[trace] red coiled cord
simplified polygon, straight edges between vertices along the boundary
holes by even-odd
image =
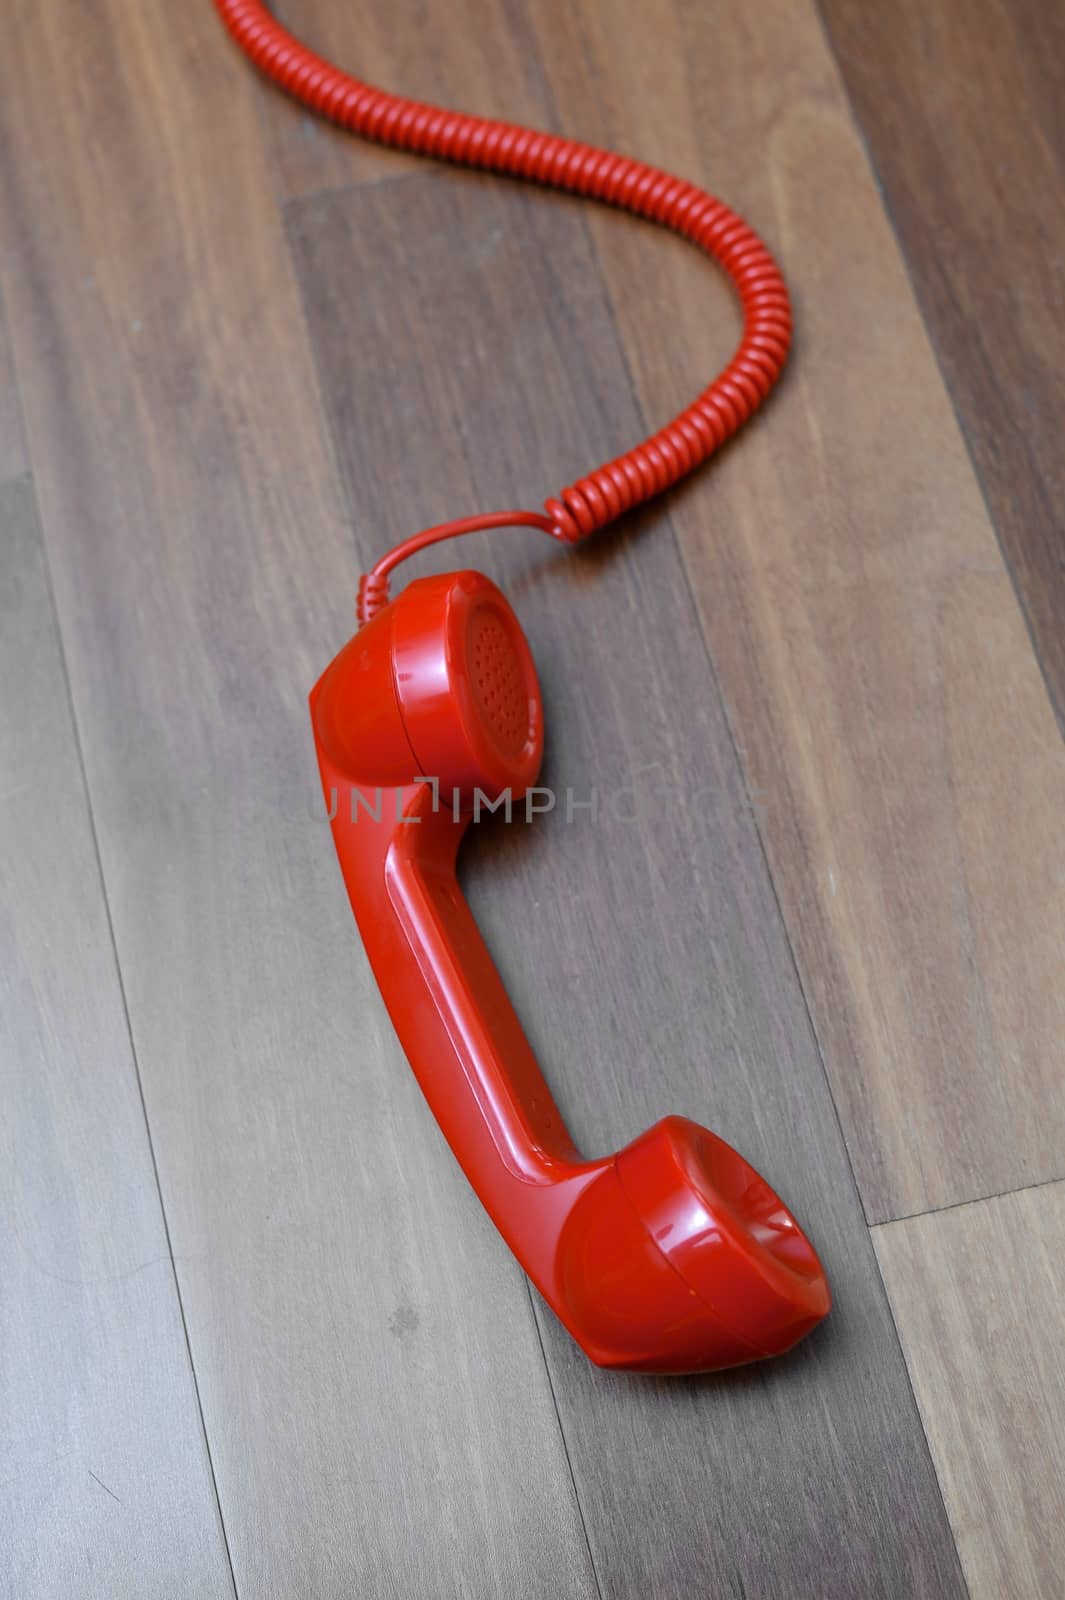
[[[360,583],[358,609],[361,624],[388,601],[388,572],[409,554],[440,539],[486,527],[514,524],[539,526],[563,542],[574,542],[603,527],[629,509],[668,488],[707,459],[737,431],[765,399],[782,370],[791,340],[791,314],[787,289],[773,258],[746,223],[717,199],[689,183],[640,162],[564,138],[416,102],[371,87],[322,60],[291,36],[258,0],[214,0],[227,30],[260,70],[291,95],[339,125],[368,139],[468,166],[498,171],[601,200],[665,225],[699,245],[728,272],[740,295],[745,324],[739,347],[724,371],[682,412],[657,433],[545,502],[545,512],[511,511],[459,519],[412,536],[382,558]]]

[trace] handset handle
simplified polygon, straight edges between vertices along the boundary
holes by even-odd
[[[482,1127],[498,1159],[514,1179],[526,1183],[551,1182],[580,1160],[456,878],[456,856],[470,817],[456,818],[429,782],[370,792],[340,775],[322,758],[322,776],[332,813],[333,836],[352,907],[389,1013],[424,1093],[460,1161],[471,1140],[471,1114],[476,1113],[476,1143]]]
[[[395,1030],[429,1105],[452,1150],[493,1221],[543,1293],[555,1302],[553,1267],[558,1234],[579,1193],[610,1162],[584,1162],[574,1146],[457,880],[455,859],[469,819],[461,814],[458,821],[430,783],[368,791],[338,771],[319,749],[322,780],[341,869],[368,956]]]
[[[469,819],[454,820],[423,785],[405,806],[402,823],[385,860],[386,891],[443,1028],[500,1158],[513,1176],[525,1182],[555,1181],[580,1160],[456,877],[456,855]],[[446,1069],[434,1060],[419,1075],[430,1101],[436,1096],[432,1078]]]

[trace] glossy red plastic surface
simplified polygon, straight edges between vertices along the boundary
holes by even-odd
[[[712,1133],[683,1118],[667,1117],[616,1155],[588,1162],[576,1151],[457,883],[454,862],[479,789],[492,800],[508,787],[517,801],[539,773],[543,735],[541,700],[532,657],[517,619],[501,592],[479,573],[463,572],[414,582],[348,642],[312,690],[311,709],[322,779],[344,879],[376,978],[414,1072],[452,1149],[500,1232],[541,1293],[593,1362],[658,1373],[713,1370],[784,1352],[829,1311],[830,1293],[817,1256],[784,1204],[741,1157]]]

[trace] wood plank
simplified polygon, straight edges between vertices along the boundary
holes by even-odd
[[[830,1100],[691,599],[666,518],[660,511],[579,553],[559,551],[533,532],[486,535],[420,557],[418,571],[470,563],[503,582],[526,623],[545,689],[548,749],[545,777],[562,799],[538,827],[487,828],[467,853],[466,887],[575,1136],[593,1153],[616,1147],[671,1109],[710,1123],[776,1181],[812,1229],[833,1276],[838,1306],[829,1325],[788,1361],[715,1380],[649,1382],[596,1372],[542,1307],[541,1330],[601,1586],[611,1596],[832,1596],[964,1593]],[[639,426],[580,206],[489,179],[439,172],[293,202],[286,215],[363,560],[427,522],[502,503],[530,504]],[[601,816],[566,811],[565,793],[586,802],[597,787]]]
[[[1065,1298],[1065,1184],[1052,1184],[877,1228],[873,1234],[957,1539],[972,1600],[1058,1600],[1065,1588],[1065,1370],[1061,1357],[1062,1308]]]
[[[26,478],[0,487],[0,733],[0,1100],[0,1188],[5,1225],[0,1240],[0,1452],[0,1569],[4,1594],[60,1600],[92,1595],[166,1598],[178,1589],[214,1597],[233,1593],[119,986],[30,483]]]
[[[538,35],[567,131],[620,144],[708,184],[739,205],[779,252],[796,299],[797,348],[782,389],[762,418],[671,506],[705,631],[714,654],[868,1215],[881,1220],[1062,1175],[1065,1099],[1057,1091],[1065,999],[1060,973],[1065,907],[1059,888],[1065,759],[1037,664],[944,388],[823,38],[807,7],[778,6],[754,22],[738,0],[716,10],[711,41],[698,9],[663,8],[652,21],[642,7],[587,0],[580,54],[567,47],[560,4],[538,0]],[[735,309],[691,250],[592,209],[589,219],[646,420],[658,423],[713,373],[735,340]]]
[[[288,1600],[295,1594],[590,1596],[596,1591],[527,1289],[461,1178],[398,1052],[356,940],[316,791],[305,693],[351,627],[352,553],[245,63],[228,50],[209,6],[189,7],[177,31],[164,0],[83,7],[64,0],[10,18],[0,65],[0,175],[5,223],[4,276],[49,549],[122,967],[238,1590]],[[67,84],[61,97],[26,94],[26,84]],[[49,170],[48,205],[40,204],[36,160]]]
[[[1065,250],[1065,120],[1062,116],[1060,63],[1065,52],[1065,10],[1033,0],[964,5],[958,0],[899,0],[873,8],[846,0],[821,0],[821,13],[907,258],[907,264],[1030,627],[1059,719],[1065,722],[1065,467],[1061,445],[1065,414],[1059,347],[1063,311],[1060,261]]]

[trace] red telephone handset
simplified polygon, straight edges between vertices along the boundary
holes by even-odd
[[[262,0],[214,0],[232,37],[268,77],[314,110],[360,136],[475,168],[502,172],[606,202],[669,227],[702,248],[728,271],[745,309],[743,337],[727,368],[664,428],[546,501],[543,513],[524,510],[468,516],[412,535],[376,562],[359,584],[359,631],[323,675],[310,697],[317,749],[344,879],[378,982],[416,1075],[456,1155],[507,1242],[541,1292],[590,1357],[599,1364],[665,1372],[715,1369],[787,1350],[828,1312],[831,1296],[817,1255],[781,1201],[731,1147],[686,1119],[668,1117],[615,1156],[588,1163],[575,1151],[456,882],[455,861],[476,787],[493,799],[508,787],[518,799],[538,776],[543,714],[531,653],[509,604],[489,581],[472,571],[416,582],[389,605],[389,572],[407,556],[444,537],[510,524],[538,527],[565,544],[585,538],[693,471],[738,430],[765,399],[783,368],[791,338],[790,297],[775,262],[754,231],[718,199],[684,180],[627,157],[551,134],[428,105],[372,87],[313,54],[272,17]]]
[[[828,1312],[831,1297],[818,1257],[784,1204],[742,1158],[714,1134],[683,1118],[667,1117],[616,1155],[588,1162],[575,1149],[456,881],[455,861],[478,788],[491,801],[508,789],[518,801],[538,776],[543,740],[542,704],[533,659],[519,623],[501,592],[482,575],[468,571],[413,582],[344,646],[311,693],[311,712],[322,778],[343,875],[372,966],[400,1040],[448,1142],[503,1237],[553,1310],[596,1364],[658,1372],[710,1371],[788,1350]]]

